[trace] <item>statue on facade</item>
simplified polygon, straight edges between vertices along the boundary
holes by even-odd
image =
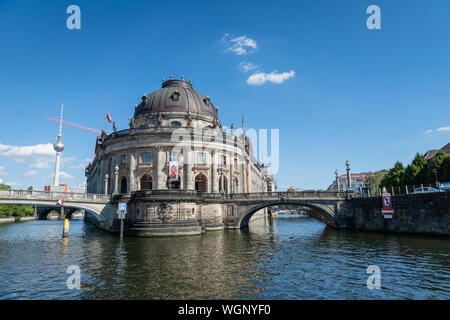
[[[107,136],[107,135],[106,131],[102,129],[101,132],[101,142],[104,142],[106,140]]]
[[[115,121],[113,123],[113,127],[114,137],[117,133],[117,129]]]
[[[131,134],[134,134],[135,133],[136,123],[134,116],[130,121],[129,124]]]
[[[187,120],[187,126],[190,127],[192,122],[192,117],[188,114],[186,118]]]
[[[157,117],[158,125],[160,125],[162,124],[162,115],[160,114],[158,114],[158,119]]]

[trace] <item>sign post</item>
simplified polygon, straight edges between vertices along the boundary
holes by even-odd
[[[392,219],[392,218],[394,214],[394,210],[392,206],[392,202],[391,195],[390,193],[383,193],[382,196],[383,207],[382,208],[382,213],[384,217],[384,219]]]
[[[118,212],[118,218],[120,221],[120,238],[123,238],[123,221],[125,218],[127,211],[127,203],[119,203],[118,205],[118,209],[117,214]]]

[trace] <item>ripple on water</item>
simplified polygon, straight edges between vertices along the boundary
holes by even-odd
[[[429,239],[421,237],[383,235],[374,233],[352,232],[330,229],[320,222],[312,219],[281,216],[271,224],[263,220],[252,222],[248,229],[208,233],[202,236],[154,239],[148,238],[124,238],[122,242],[115,236],[103,232],[81,221],[71,221],[69,239],[61,239],[62,221],[35,221],[0,226],[0,299],[218,299],[222,298],[265,299],[450,299],[450,270],[449,265],[450,243],[449,239]],[[81,269],[82,290],[69,290],[66,285],[68,265],[78,265]],[[366,271],[369,265],[378,265],[382,271],[381,290],[369,290],[366,285],[368,275]]]

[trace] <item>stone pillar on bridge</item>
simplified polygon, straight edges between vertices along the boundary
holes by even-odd
[[[335,171],[336,179],[336,187],[338,192],[340,191],[339,184],[339,175],[337,170]]]
[[[183,155],[184,163],[185,189],[190,190],[194,190],[195,188],[193,177],[193,169],[192,150],[191,146],[188,146],[183,149],[186,153],[186,155]]]
[[[118,190],[118,183],[119,171],[119,167],[117,163],[117,161],[114,168],[114,190],[113,194],[117,194],[119,193]]]
[[[166,189],[165,177],[164,173],[165,163],[165,152],[162,148],[161,146],[157,146],[156,157],[156,167],[155,171],[156,183],[156,189]]]
[[[105,176],[104,183],[104,194],[107,195],[108,193],[108,181],[109,177],[107,173]]]
[[[128,175],[129,191],[132,192],[136,191],[136,179],[135,175],[136,165],[136,155],[134,151],[131,151],[129,155],[129,170]]]
[[[215,149],[211,150],[211,184],[212,188],[211,189],[213,193],[218,193],[219,191],[218,174],[217,170],[218,164],[218,153]]]
[[[64,220],[65,218],[64,208],[62,205],[60,208],[60,215],[58,217],[59,220]]]

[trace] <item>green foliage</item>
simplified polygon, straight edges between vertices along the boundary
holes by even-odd
[[[1,205],[0,208],[0,217],[7,217],[11,216],[22,217],[29,216],[34,214],[34,210],[32,206],[18,205]]]
[[[29,186],[27,190],[28,192],[32,192],[33,191],[33,187],[31,186]]]
[[[10,190],[11,189],[10,186],[2,184],[0,184],[0,190]]]
[[[410,185],[431,184],[435,183],[436,179],[435,170],[438,174],[438,181],[443,182],[450,182],[450,156],[445,153],[444,151],[440,150],[432,161],[427,161],[423,154],[417,153],[412,162],[405,168],[401,162],[396,162],[395,166],[388,171],[381,181],[381,186],[389,188],[396,186]]]
[[[381,170],[374,173],[371,172],[370,175],[367,176],[364,183],[370,187],[370,193],[373,195],[377,195],[380,193],[381,189],[381,183],[384,177],[387,173],[389,171],[385,170]]]

